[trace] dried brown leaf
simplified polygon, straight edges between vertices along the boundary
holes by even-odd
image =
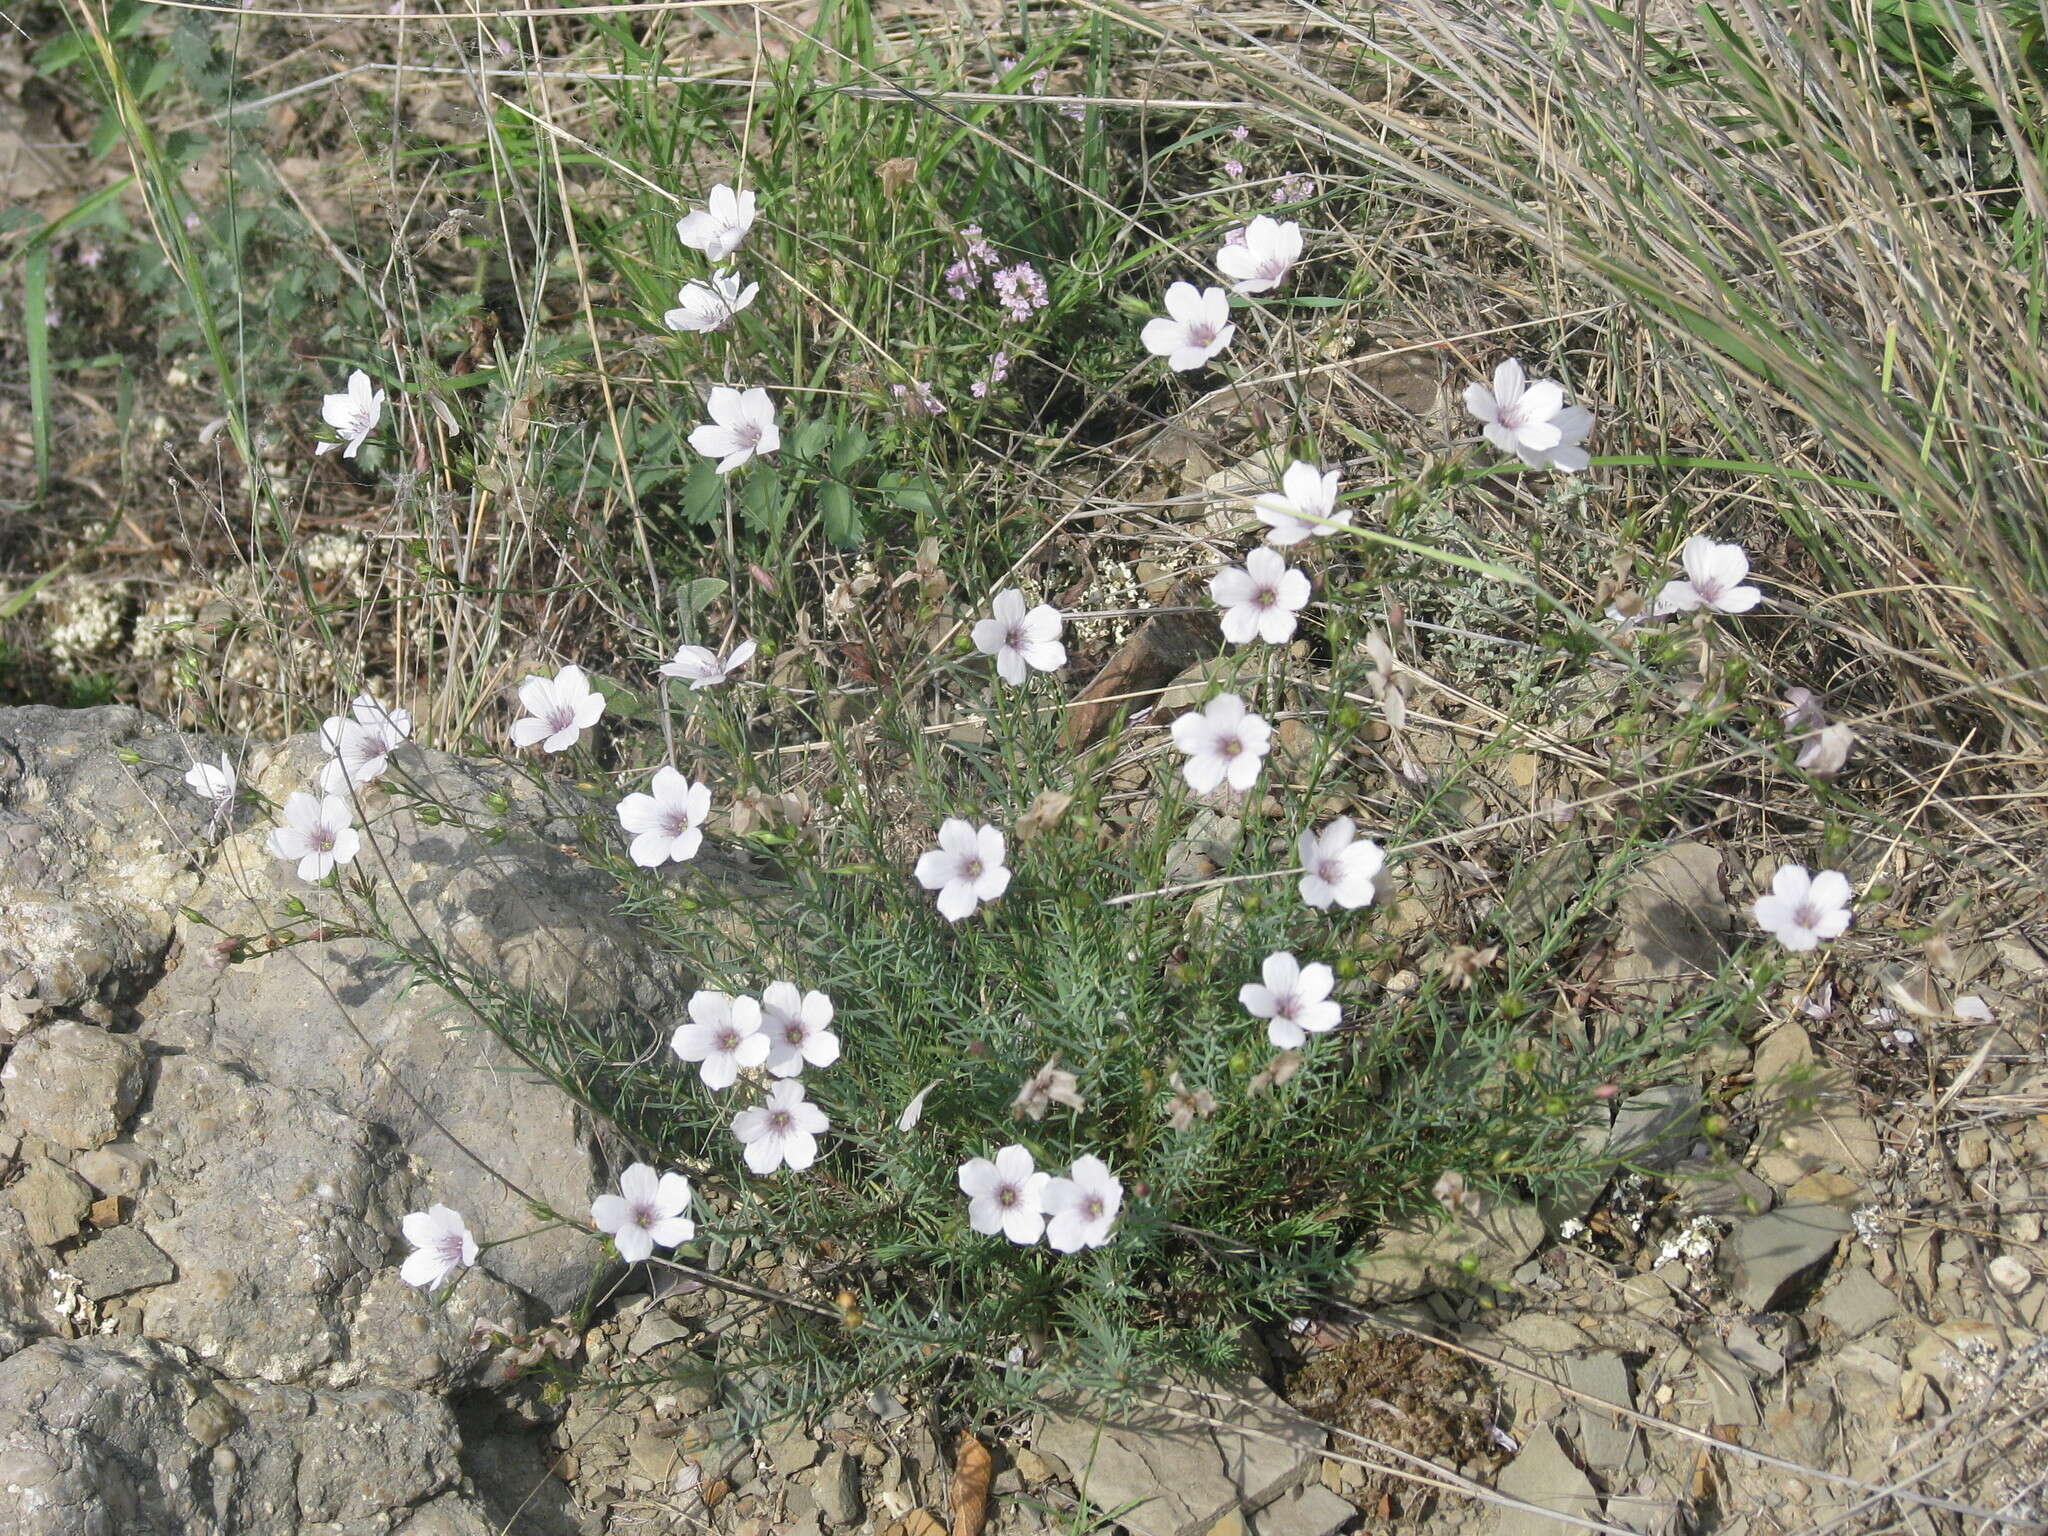
[[[990,1453],[971,1430],[963,1430],[957,1443],[955,1468],[950,1499],[952,1518],[951,1536],[980,1536],[987,1519],[993,1472],[993,1461]]]

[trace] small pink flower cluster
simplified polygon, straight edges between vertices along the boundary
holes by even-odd
[[[1027,262],[993,272],[990,280],[992,290],[998,302],[1017,324],[1027,323],[1035,312],[1048,306],[1048,292],[1045,280],[1033,265]]]
[[[891,394],[910,416],[936,417],[945,413],[947,408],[930,384],[921,380],[915,380],[909,385],[898,383],[891,386]]]
[[[986,397],[994,385],[1003,382],[1007,377],[1011,360],[1006,351],[999,349],[990,355],[988,373],[984,378],[975,380],[970,386],[970,393],[977,399]]]

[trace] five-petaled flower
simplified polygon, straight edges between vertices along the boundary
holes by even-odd
[[[731,186],[721,183],[711,187],[705,208],[692,210],[679,220],[676,226],[678,238],[684,246],[702,251],[713,263],[722,262],[741,244],[755,218],[756,196],[752,190],[735,191]]]
[[[360,695],[352,702],[352,715],[328,717],[321,728],[321,742],[331,757],[321,770],[320,783],[323,793],[346,796],[351,786],[360,787],[380,777],[388,766],[390,754],[410,738],[413,724],[411,714],[402,708],[386,709],[368,695]]]
[[[527,714],[512,726],[512,741],[521,748],[539,744],[548,754],[561,753],[575,744],[584,730],[592,728],[605,710],[605,695],[592,689],[584,669],[572,664],[564,666],[553,679],[530,673],[521,684],[517,695]]]
[[[1747,613],[1763,599],[1760,589],[1742,583],[1749,573],[1748,556],[1738,543],[1718,543],[1703,535],[1692,535],[1683,544],[1679,558],[1686,577],[1665,583],[1653,601],[1654,612],[1660,616],[1703,609],[1728,614]]]
[[[1236,326],[1229,319],[1229,301],[1221,286],[1198,290],[1189,282],[1177,281],[1168,287],[1165,297],[1166,316],[1148,320],[1140,336],[1148,353],[1166,358],[1170,369],[1184,372],[1201,367],[1232,341]]]
[[[915,865],[915,876],[924,889],[938,891],[937,909],[948,921],[957,922],[972,914],[978,904],[997,900],[1007,888],[1012,874],[1005,865],[1006,847],[1002,831],[988,824],[976,826],[960,818],[949,818],[940,827],[937,847],[922,854]]]
[[[648,793],[628,794],[616,808],[623,829],[634,836],[629,850],[635,865],[651,869],[669,861],[684,862],[694,857],[702,843],[702,826],[709,812],[711,795],[707,785],[688,781],[675,767],[666,765],[655,772]]]
[[[737,1113],[732,1128],[744,1148],[743,1159],[753,1173],[766,1176],[785,1164],[795,1172],[808,1168],[817,1159],[817,1136],[830,1128],[827,1115],[807,1100],[802,1085],[786,1078],[771,1085],[762,1104]]]
[[[318,797],[302,791],[291,794],[283,808],[285,825],[272,830],[267,843],[272,854],[280,859],[297,860],[297,875],[310,884],[322,880],[339,865],[350,863],[360,850],[360,837],[353,825],[349,803],[337,796]]]
[[[459,1213],[446,1205],[437,1203],[425,1211],[408,1213],[401,1221],[402,1234],[415,1250],[401,1264],[400,1277],[410,1285],[426,1288],[437,1286],[456,1269],[474,1264],[480,1249]]]
[[[1527,381],[1520,361],[1510,358],[1496,367],[1491,390],[1479,382],[1467,385],[1464,396],[1467,410],[1484,424],[1483,436],[1502,452],[1513,453],[1529,466],[1578,471],[1587,467],[1590,458],[1582,443],[1592,424],[1592,414],[1583,407],[1565,405],[1563,387],[1553,380]]]
[[[766,455],[780,448],[780,436],[776,421],[776,408],[764,388],[750,388],[743,391],[716,385],[710,391],[706,408],[711,420],[694,428],[688,438],[691,447],[702,456],[717,459],[716,473],[727,474],[757,455]]]
[[[338,440],[319,442],[314,449],[317,457],[340,447],[344,458],[352,458],[378,424],[386,397],[383,389],[374,389],[367,374],[358,368],[351,373],[345,391],[324,395],[322,409],[323,420],[338,433]]]
[[[743,285],[736,274],[721,269],[708,282],[692,279],[678,291],[677,306],[664,314],[664,322],[672,331],[704,333],[722,329],[741,311],[750,306],[757,295],[759,286],[756,282]]]
[[[1171,732],[1175,746],[1188,757],[1182,769],[1188,784],[1198,793],[1209,793],[1227,782],[1232,791],[1247,792],[1257,778],[1272,737],[1269,722],[1250,710],[1236,694],[1223,694],[1211,700],[1200,713],[1186,712],[1173,721]]]
[[[756,643],[749,639],[741,642],[722,658],[710,648],[686,644],[680,645],[673,659],[658,669],[663,675],[690,683],[693,690],[703,690],[724,684],[746,665],[756,653]]]
[[[1018,1246],[1037,1243],[1045,1228],[1041,1200],[1051,1175],[1037,1170],[1031,1153],[1022,1145],[1012,1144],[1001,1148],[992,1159],[974,1158],[958,1166],[957,1183],[969,1200],[969,1219],[972,1230],[985,1236],[1000,1233]]]
[[[1064,1253],[1102,1246],[1109,1241],[1123,1197],[1123,1187],[1101,1160],[1091,1155],[1075,1159],[1066,1178],[1049,1179],[1041,1194],[1041,1205],[1047,1218],[1046,1239],[1054,1249]]]
[[[767,1069],[774,1077],[796,1077],[806,1065],[822,1068],[832,1065],[840,1056],[840,1041],[830,1028],[836,1012],[829,996],[819,990],[800,991],[792,982],[774,981],[764,989],[760,1000],[762,1033],[768,1042]]]
[[[771,1042],[763,1032],[761,1004],[749,996],[735,996],[707,989],[695,992],[687,1003],[690,1021],[678,1027],[671,1038],[671,1049],[682,1061],[700,1063],[700,1078],[707,1087],[719,1091],[732,1086],[741,1070],[763,1066],[768,1056]]]
[[[1852,887],[1845,874],[1827,869],[1811,875],[1803,865],[1785,864],[1774,873],[1771,892],[1754,903],[1753,914],[1758,924],[1791,952],[1809,952],[1823,942],[1840,936],[1850,924]]]
[[[183,782],[200,798],[212,802],[218,812],[226,809],[235,799],[238,789],[238,778],[227,754],[223,752],[217,765],[196,761],[183,777]]]
[[[687,1177],[677,1172],[659,1174],[650,1166],[636,1161],[621,1174],[619,1194],[602,1194],[592,1201],[592,1221],[598,1230],[611,1236],[622,1260],[633,1264],[649,1258],[656,1246],[673,1248],[695,1236],[695,1224],[687,1215],[693,1194]]]
[[[1302,238],[1299,223],[1292,221],[1283,222],[1261,214],[1242,230],[1242,239],[1229,241],[1217,252],[1216,267],[1233,282],[1233,293],[1250,296],[1276,288],[1302,253]]]
[[[1302,967],[1290,952],[1281,951],[1268,956],[1262,966],[1263,983],[1248,983],[1240,988],[1240,1001],[1249,1014],[1268,1021],[1267,1036],[1274,1046],[1284,1050],[1302,1046],[1309,1033],[1321,1033],[1333,1029],[1341,1020],[1341,1005],[1330,998],[1335,978],[1331,967],[1318,961]]]
[[[998,674],[1011,685],[1023,685],[1028,675],[1027,668],[1049,672],[1066,665],[1067,653],[1059,638],[1063,627],[1062,614],[1048,603],[1027,610],[1022,592],[1011,587],[998,594],[992,602],[992,617],[974,623],[972,641],[978,652],[995,657]]]
[[[1283,473],[1279,492],[1263,494],[1254,500],[1254,512],[1267,526],[1266,542],[1278,546],[1289,546],[1313,536],[1329,537],[1351,522],[1352,508],[1336,509],[1335,500],[1340,483],[1338,471],[1324,472],[1303,461],[1293,461]]]
[[[1333,904],[1349,909],[1365,906],[1375,898],[1375,881],[1384,866],[1384,851],[1370,839],[1357,839],[1354,821],[1344,816],[1318,831],[1304,830],[1297,839],[1297,850],[1304,873],[1299,883],[1300,898],[1309,906],[1325,910]]]
[[[1312,587],[1307,574],[1288,565],[1285,557],[1270,547],[1260,546],[1249,552],[1244,567],[1228,566],[1217,572],[1209,584],[1213,600],[1224,609],[1220,624],[1225,640],[1234,643],[1247,643],[1256,638],[1270,644],[1284,643],[1295,633],[1297,612],[1307,605]]]

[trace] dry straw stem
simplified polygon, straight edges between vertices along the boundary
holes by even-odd
[[[1094,0],[1090,7],[1160,37],[1242,94],[1270,93],[1278,117],[1312,140],[1442,208],[1489,225],[1615,299],[1660,346],[1662,398],[1639,405],[1646,421],[1714,423],[1751,463],[1801,474],[1776,485],[1776,508],[1838,588],[1863,589],[1850,605],[1859,622],[1909,655],[1930,652],[1953,674],[2015,673],[2035,680],[2025,692],[1981,701],[2019,746],[2038,754],[2048,713],[2037,678],[2048,665],[2048,557],[2037,532],[2048,518],[2048,364],[2029,295],[2043,265],[2037,248],[1988,221],[1978,197],[1948,182],[1889,101],[1881,63],[1822,5],[1739,5],[1735,20],[1700,36],[1667,39],[1611,13],[1478,10],[1420,0],[1378,17],[1371,35],[1306,4],[1297,13],[1403,85],[1404,97],[1361,101],[1307,47],[1284,54],[1235,24]],[[2003,45],[1965,51],[1989,100],[2019,99],[2022,82]],[[2018,201],[2036,225],[2048,219],[2048,198],[2020,136]],[[1995,11],[1975,8],[1996,40]],[[1876,494],[1839,483],[1845,471]]]

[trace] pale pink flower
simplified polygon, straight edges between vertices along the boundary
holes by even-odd
[[[822,1110],[807,1101],[802,1085],[791,1079],[772,1084],[762,1105],[742,1111],[734,1118],[734,1133],[744,1146],[743,1158],[751,1172],[764,1177],[784,1165],[799,1172],[811,1166],[818,1154],[817,1136],[829,1129],[829,1120]]]
[[[1850,899],[1854,891],[1845,874],[1827,869],[1811,875],[1803,865],[1785,864],[1774,873],[1771,892],[1754,903],[1753,912],[1756,922],[1791,952],[1809,952],[1825,941],[1839,937],[1851,923]]]
[[[1066,1178],[1053,1178],[1042,1188],[1041,1204],[1047,1219],[1046,1239],[1053,1248],[1064,1253],[1104,1246],[1110,1239],[1123,1196],[1123,1187],[1100,1158],[1084,1156],[1075,1160]]]
[[[1468,384],[1464,397],[1467,410],[1484,424],[1484,437],[1501,451],[1515,454],[1530,466],[1575,471],[1586,469],[1590,458],[1582,443],[1592,424],[1592,414],[1580,406],[1565,406],[1562,386],[1551,379],[1528,383],[1519,360],[1509,359],[1497,366],[1491,390],[1481,383]]]
[[[761,1029],[762,1018],[760,1004],[752,997],[731,995],[706,989],[694,992],[687,1005],[691,1021],[678,1027],[671,1038],[671,1049],[682,1061],[699,1063],[702,1083],[716,1091],[731,1087],[742,1070],[763,1066],[770,1051],[770,1041]]]
[[[1040,1200],[1051,1175],[1037,1170],[1030,1151],[1014,1143],[1000,1149],[993,1159],[974,1158],[958,1166],[957,1185],[969,1198],[970,1228],[983,1235],[1003,1234],[1016,1245],[1036,1244],[1045,1229]]]
[[[317,884],[338,866],[351,862],[360,850],[360,837],[354,827],[348,802],[331,794],[321,799],[302,791],[291,794],[282,809],[285,825],[272,830],[268,840],[269,850],[278,858],[297,861],[297,873],[302,880]]]
[[[755,218],[756,196],[752,190],[735,191],[730,185],[720,183],[711,187],[705,208],[692,210],[679,220],[676,227],[678,238],[684,246],[702,251],[713,263],[723,262],[741,244]]]
[[[183,782],[199,797],[213,803],[217,812],[224,810],[232,804],[238,792],[238,778],[227,754],[223,752],[217,765],[195,761],[183,778]]]
[[[780,448],[780,436],[776,421],[776,408],[764,388],[751,388],[743,391],[716,385],[710,390],[706,408],[711,420],[694,428],[687,439],[694,450],[705,457],[717,459],[717,473],[726,475],[757,455],[766,455]]]
[[[689,682],[693,690],[702,690],[722,685],[743,668],[757,652],[756,642],[749,639],[739,643],[723,658],[709,648],[692,645],[680,645],[673,660],[658,669],[663,675]]]
[[[1201,712],[1184,713],[1173,721],[1171,732],[1175,746],[1188,757],[1182,769],[1188,784],[1198,793],[1207,793],[1226,783],[1237,792],[1248,791],[1257,778],[1271,739],[1271,726],[1234,694],[1223,694],[1209,701]]]
[[[1005,865],[1006,847],[1002,831],[987,824],[977,827],[962,819],[949,817],[941,826],[938,836],[938,847],[921,854],[914,869],[916,877],[924,889],[938,891],[937,910],[951,922],[957,922],[972,914],[978,904],[997,900],[1007,888],[1012,874]]]
[[[1141,342],[1150,354],[1165,357],[1171,370],[1184,371],[1200,368],[1231,342],[1236,327],[1229,319],[1229,300],[1220,286],[1198,291],[1192,284],[1181,280],[1170,285],[1164,298],[1167,316],[1149,320],[1141,333]]]
[[[620,1194],[603,1194],[592,1202],[592,1222],[598,1230],[612,1236],[621,1259],[632,1264],[648,1259],[656,1246],[672,1248],[695,1237],[695,1224],[687,1215],[693,1195],[687,1177],[677,1172],[659,1174],[650,1166],[636,1161],[620,1177]]]
[[[567,750],[602,716],[606,705],[603,694],[592,689],[584,669],[572,664],[564,666],[553,679],[530,673],[519,686],[518,697],[527,714],[515,721],[511,731],[514,744],[523,748],[538,744],[550,755]]]
[[[677,307],[665,312],[664,322],[673,332],[706,333],[725,328],[738,313],[751,305],[758,293],[758,283],[742,284],[737,275],[721,270],[708,281],[690,280],[678,293]]]
[[[1299,1048],[1310,1034],[1331,1031],[1341,1020],[1341,1005],[1329,998],[1336,979],[1330,966],[1317,962],[1302,967],[1291,953],[1282,951],[1268,956],[1262,967],[1263,983],[1245,984],[1240,990],[1240,1002],[1253,1017],[1268,1020],[1268,1039],[1277,1049]]]
[[[328,717],[321,730],[322,745],[332,755],[321,771],[320,784],[326,794],[345,795],[351,786],[359,787],[380,777],[388,767],[390,754],[410,738],[414,721],[405,709],[385,709],[368,695],[359,695],[352,703],[352,715]]]
[[[344,458],[352,458],[377,426],[386,397],[383,389],[374,389],[366,373],[359,368],[351,373],[345,391],[323,396],[322,419],[339,434],[339,441],[326,441],[316,444],[315,455],[320,456],[340,447]]]
[[[1058,1056],[1054,1055],[1022,1085],[1011,1106],[1012,1117],[1043,1121],[1055,1103],[1080,1113],[1085,1107],[1085,1101],[1078,1088],[1076,1075],[1058,1067]]]
[[[1280,492],[1260,495],[1254,502],[1254,512],[1268,526],[1267,543],[1278,546],[1291,546],[1310,537],[1331,537],[1352,521],[1352,508],[1336,509],[1335,501],[1340,483],[1338,471],[1324,472],[1305,462],[1293,461],[1282,475]]]
[[[972,628],[972,640],[978,652],[995,657],[998,674],[1013,686],[1023,685],[1030,669],[1049,672],[1064,666],[1068,656],[1060,638],[1064,620],[1058,609],[1043,603],[1027,611],[1022,593],[1013,587],[998,594],[992,602],[992,617],[978,621]]]
[[[1243,229],[1241,240],[1227,241],[1216,256],[1217,268],[1234,283],[1233,291],[1241,296],[1267,292],[1280,284],[1303,251],[1300,225],[1293,221],[1282,222],[1261,214]]]
[[[807,1066],[824,1068],[839,1060],[841,1044],[830,1028],[836,1011],[828,995],[816,989],[802,992],[791,982],[776,981],[765,987],[761,999],[761,1030],[769,1044],[766,1069],[776,1077],[795,1077]]]
[[[428,1289],[438,1285],[458,1268],[474,1264],[480,1249],[459,1213],[446,1205],[437,1203],[426,1211],[408,1213],[401,1221],[401,1232],[414,1250],[401,1264],[400,1275],[407,1284]]]
[[[1350,910],[1362,907],[1374,900],[1376,879],[1384,866],[1384,852],[1378,844],[1368,839],[1357,839],[1354,821],[1344,816],[1318,831],[1303,830],[1296,843],[1304,873],[1298,885],[1302,900],[1311,907],[1326,909],[1334,904]]]
[[[1702,609],[1737,615],[1753,609],[1764,596],[1758,588],[1742,584],[1749,571],[1749,560],[1739,543],[1718,543],[1702,535],[1692,535],[1681,548],[1680,560],[1687,577],[1666,583],[1654,599],[1654,611],[1659,616]]]
[[[1224,610],[1220,625],[1226,642],[1247,643],[1256,638],[1272,645],[1288,641],[1296,630],[1296,614],[1305,607],[1312,592],[1308,575],[1288,565],[1284,556],[1263,545],[1249,552],[1244,567],[1228,566],[1216,573],[1209,583],[1212,598]]]
[[[690,782],[675,767],[665,765],[654,774],[649,793],[630,794],[619,803],[616,813],[623,829],[634,836],[629,850],[635,865],[651,869],[669,861],[684,862],[694,857],[702,843],[702,825],[709,813],[711,794],[706,784]]]

